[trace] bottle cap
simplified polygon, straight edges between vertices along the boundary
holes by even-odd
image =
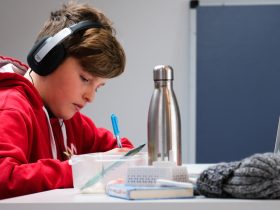
[[[154,81],[163,80],[173,80],[173,68],[171,66],[167,65],[158,65],[154,67],[153,73]]]

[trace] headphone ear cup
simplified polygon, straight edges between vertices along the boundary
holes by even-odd
[[[42,76],[45,76],[51,74],[63,61],[65,57],[66,52],[65,51],[63,44],[58,44],[46,55],[38,65],[36,74],[37,73]]]
[[[33,71],[42,76],[45,76],[51,74],[63,61],[65,57],[66,52],[62,43],[58,44],[39,62],[38,63],[35,59],[35,55],[37,51],[44,43],[48,38],[49,37],[45,37],[37,43],[34,46],[31,50],[27,57],[27,60],[28,64]]]

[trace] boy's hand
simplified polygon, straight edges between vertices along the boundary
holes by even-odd
[[[104,152],[106,154],[122,154],[127,152],[131,149],[130,148],[126,148],[125,147],[121,148],[115,148],[111,150]]]

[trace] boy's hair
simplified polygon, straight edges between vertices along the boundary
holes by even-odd
[[[62,29],[69,26],[82,21],[89,20],[102,24],[102,28],[92,28],[73,34],[62,42],[65,48],[67,57],[71,56],[77,59],[84,70],[96,76],[104,78],[112,78],[118,76],[124,71],[125,65],[125,52],[115,36],[115,31],[110,20],[101,12],[87,4],[79,4],[71,1],[71,2],[64,4],[61,9],[51,12],[50,18],[46,22],[43,28],[38,35],[37,41],[47,36],[52,36]]]

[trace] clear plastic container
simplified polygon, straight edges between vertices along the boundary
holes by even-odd
[[[127,168],[133,166],[140,166],[147,165],[148,161],[147,152],[139,152],[138,154],[124,158],[123,155],[116,154],[112,155],[101,153],[94,153],[90,154],[76,155],[72,156],[70,162],[72,166],[73,180],[74,188],[79,189],[83,193],[104,193],[107,183],[116,180],[125,179],[127,172]]]

